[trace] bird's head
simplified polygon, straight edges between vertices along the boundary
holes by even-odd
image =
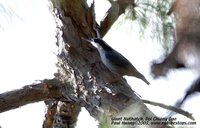
[[[113,50],[105,41],[99,38],[94,38],[90,39],[84,39],[84,40],[89,42],[93,44],[92,45],[96,47],[98,49],[102,49],[106,51],[110,51]]]

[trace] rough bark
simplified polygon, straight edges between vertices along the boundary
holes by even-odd
[[[60,60],[58,63],[59,70],[58,77],[61,81],[72,83],[74,90],[73,101],[86,108],[90,114],[95,118],[101,122],[101,115],[105,114],[109,117],[117,116],[131,106],[132,110],[127,113],[134,113],[131,117],[150,117],[154,116],[143,103],[140,99],[129,86],[126,81],[126,80],[117,75],[112,73],[103,65],[97,52],[91,44],[85,42],[80,38],[91,38],[97,36],[96,30],[99,28],[94,28],[96,23],[93,10],[93,7],[89,8],[84,1],[80,0],[75,0],[72,2],[69,0],[56,0],[52,2],[54,6],[57,11],[57,15],[62,22],[62,26],[60,28],[62,32],[61,37],[64,43],[58,43],[62,51],[58,56]],[[161,125],[161,126],[156,125],[154,126],[148,126],[151,127],[166,127]],[[124,113],[124,117],[127,114]],[[62,94],[65,95],[65,93]]]
[[[51,99],[47,100],[46,99],[45,103],[47,107],[47,108],[44,121],[43,122],[43,128],[52,128],[54,123],[54,118],[56,114],[57,107],[58,101],[56,101],[52,99],[50,100]]]

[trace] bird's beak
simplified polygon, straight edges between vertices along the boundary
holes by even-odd
[[[90,39],[81,38],[82,40],[88,42],[92,42],[92,40]]]
[[[93,39],[89,39],[81,38],[83,40],[87,42],[90,42],[93,46],[97,48],[98,46],[94,41]]]

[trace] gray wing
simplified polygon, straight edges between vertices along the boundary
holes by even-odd
[[[127,66],[132,66],[132,65],[124,56],[119,53],[115,51],[111,51],[113,52],[106,52],[105,57],[111,61],[109,62],[116,66],[122,67],[122,66],[126,67]]]
[[[110,63],[115,66],[118,67],[118,73],[122,75],[127,75],[136,77],[142,80],[149,85],[150,84],[142,74],[138,71],[137,70],[130,62],[130,61],[125,58],[124,56],[119,53],[115,51],[116,52],[106,52],[105,57],[110,60]]]

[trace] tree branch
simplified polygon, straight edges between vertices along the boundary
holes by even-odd
[[[3,93],[4,94],[0,94],[0,113],[3,112],[13,109],[14,109],[27,104],[36,102],[43,101],[49,98],[55,98],[53,99],[61,98],[62,96],[60,89],[62,89],[62,83],[55,79],[50,79],[52,80],[46,80],[42,81],[42,83],[27,85],[20,89],[15,90]]]
[[[145,103],[150,104],[155,106],[159,106],[159,107],[167,109],[175,112],[185,116],[188,118],[191,118],[189,119],[194,120],[194,118],[191,113],[190,113],[179,108],[173,106],[167,105],[160,103],[155,102],[147,100],[141,100]]]
[[[100,34],[102,37],[105,36],[108,31],[112,26],[121,14],[123,14],[128,6],[135,6],[135,1],[133,0],[119,0],[115,1],[109,0],[109,1],[111,5],[110,9],[107,12],[105,17],[100,23]]]
[[[46,99],[45,103],[47,107],[47,108],[44,121],[43,122],[43,128],[53,128],[54,120],[54,116],[55,118],[58,103],[59,102],[51,99],[47,100]]]

